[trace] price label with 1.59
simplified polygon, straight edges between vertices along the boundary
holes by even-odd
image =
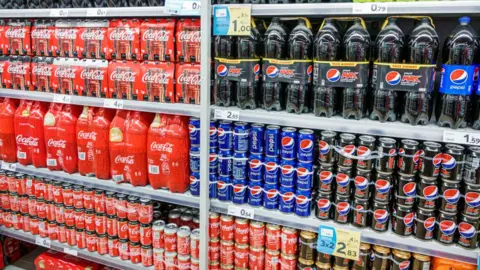
[[[457,131],[444,131],[443,137],[443,141],[447,143],[453,143],[464,144],[480,146],[480,132],[475,132],[471,131],[467,132]]]
[[[333,227],[324,225],[320,225],[318,232],[317,249],[319,252],[353,260],[357,260],[359,256],[360,242],[360,234],[361,233],[342,229],[338,229]]]
[[[251,4],[241,4],[239,5],[215,5],[213,10],[214,20],[214,35],[227,36],[250,36],[251,24]]]

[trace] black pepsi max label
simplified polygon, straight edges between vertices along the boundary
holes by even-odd
[[[474,86],[476,86],[478,75],[479,66],[448,65],[444,64],[442,67],[441,76],[440,87],[439,91],[444,94],[461,95],[470,95],[474,90]]]
[[[306,60],[285,60],[267,59],[263,59],[262,66],[263,81],[268,82],[279,82],[297,84],[306,84],[312,82],[313,68],[312,61]]]
[[[412,91],[413,92],[431,92],[433,89],[433,85],[435,77],[435,65],[398,64],[380,63],[375,63],[373,71],[372,82],[374,88],[378,90]]]
[[[313,83],[315,87],[332,87],[355,88],[366,88],[367,86],[369,69],[369,62],[338,62],[318,61],[314,61],[314,68]]]
[[[236,60],[220,58],[215,58],[215,77],[218,79],[224,79],[241,82],[243,81],[248,82],[254,81],[258,81],[260,77],[261,68],[260,63],[260,59],[240,59]]]

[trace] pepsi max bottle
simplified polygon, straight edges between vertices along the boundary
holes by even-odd
[[[215,75],[214,94],[214,101],[216,105],[221,106],[229,106],[233,105],[235,96],[234,91],[236,83],[223,77],[228,74],[228,68],[224,65],[218,65]],[[232,59],[237,59],[237,51],[236,47],[238,38],[233,36],[216,36],[215,38],[214,45],[215,57],[221,58]]]
[[[325,24],[318,32],[314,42],[314,61],[333,61],[337,60],[340,48],[340,35],[338,30],[331,19],[326,19]],[[336,89],[331,87],[318,86],[314,86],[314,103],[313,108],[315,116],[324,116],[329,117],[333,116],[335,111]]]
[[[437,112],[439,126],[448,126],[454,129],[466,127],[471,104],[471,97],[470,97],[472,85],[467,82],[471,80],[466,69],[457,69],[447,75],[445,72],[445,67],[442,67],[442,79],[440,87],[440,100]],[[463,17],[459,19],[460,23],[447,38],[445,41],[443,51],[443,58],[447,65],[456,65],[471,66],[474,62],[475,54],[477,53],[479,45],[478,36],[475,30],[469,25],[470,17]]]
[[[408,61],[412,64],[435,64],[438,52],[439,40],[437,33],[431,24],[429,18],[423,18],[421,22],[411,32],[408,37]],[[426,125],[429,120],[431,112],[431,91],[434,89],[428,89],[424,92],[406,92],[404,96],[404,101],[403,112],[401,117],[401,121],[413,125]]]
[[[288,43],[289,46],[288,51],[288,56],[290,60],[307,60],[311,59],[313,36],[311,29],[309,29],[305,23],[304,19],[299,19],[296,27],[291,31]],[[309,80],[307,80],[303,83],[289,83],[286,90],[287,94],[286,108],[287,112],[297,113],[308,112],[307,99],[310,86]]]
[[[348,29],[343,38],[343,44],[345,59],[345,61],[358,62],[368,61],[371,41],[368,31],[361,25],[360,20],[356,19],[354,24]],[[365,110],[366,85],[362,88],[345,88],[343,91],[343,99],[342,114],[345,119],[353,118],[357,120],[363,118]]]
[[[287,47],[288,35],[285,27],[280,20],[280,18],[273,18],[265,34],[264,47],[265,58],[278,59],[284,59],[287,55]],[[284,99],[284,95],[286,84],[278,82],[267,82],[263,79],[262,90],[262,94],[263,106],[265,110],[270,111],[274,110],[279,111],[283,109]],[[267,68],[265,76],[271,76],[271,73],[278,72],[278,70],[270,70]]]

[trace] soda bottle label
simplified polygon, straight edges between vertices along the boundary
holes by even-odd
[[[444,64],[442,67],[440,85],[439,91],[444,94],[465,95],[471,95],[472,91],[478,77],[479,66],[448,65]]]
[[[369,66],[369,62],[338,62],[318,61],[314,61],[314,69],[313,82],[314,86],[327,87],[363,88],[366,87],[368,83]]]
[[[148,62],[146,61],[141,64],[140,70],[141,74],[141,85],[143,86],[136,90],[141,92],[135,92],[138,96],[138,100],[144,100],[160,102],[173,102],[174,98],[174,76],[175,64],[168,62]]]
[[[432,84],[434,82],[435,72],[435,65],[425,65],[403,64],[376,63],[374,66],[374,74],[376,74],[376,79],[374,85],[375,88],[379,90],[388,90],[403,91],[422,92],[430,91],[433,89]]]
[[[104,60],[96,60],[84,59],[82,62],[82,67],[80,71],[79,79],[79,83],[75,83],[75,88],[78,93],[86,96],[103,97],[107,97],[108,87],[108,61]]]
[[[215,75],[217,79],[221,78],[239,82],[244,81],[250,82],[259,80],[260,68],[260,59],[248,59],[234,60],[219,58],[215,58],[215,68],[216,72]]]
[[[200,74],[200,64],[188,63],[177,63],[175,71],[176,86],[176,91],[175,100],[171,100],[170,102],[184,103],[189,104],[199,104],[200,100],[200,85],[201,81]]]
[[[303,85],[311,82],[313,73],[313,68],[312,61],[308,60],[283,60],[267,59],[263,59],[262,67],[263,73],[263,77],[264,81],[268,83],[273,82],[278,82],[298,84]]]
[[[31,84],[31,78],[30,73],[31,75],[30,68],[31,70],[30,62],[31,58],[28,56],[10,56],[8,62],[6,69],[6,73],[3,79],[5,84],[7,88],[26,90],[30,90]]]

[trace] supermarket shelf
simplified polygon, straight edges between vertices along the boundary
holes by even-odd
[[[127,100],[123,100],[123,109],[158,113],[165,113],[190,116],[200,116],[200,106],[198,105],[181,104],[177,103],[174,104]],[[55,94],[42,92],[16,90],[0,88],[0,96],[3,97],[34,100],[49,102],[53,102],[54,100]],[[70,105],[71,104],[100,107],[105,107],[105,98],[99,98],[79,96],[75,96],[71,95]]]
[[[455,246],[446,246],[433,241],[426,242],[418,240],[413,237],[402,237],[390,232],[378,233],[370,229],[363,229],[357,228],[351,225],[340,225],[331,221],[322,221],[312,216],[307,218],[303,218],[290,214],[284,214],[278,211],[267,210],[262,208],[254,208],[254,219],[265,222],[296,228],[302,230],[317,232],[320,224],[360,232],[361,234],[361,241],[373,244],[385,246],[392,248],[404,250],[417,253],[446,258],[473,264],[477,264],[477,259],[478,253]],[[214,198],[211,202],[211,211],[224,214],[228,214],[228,206],[231,204],[227,202],[222,202]]]
[[[479,16],[480,10],[480,2],[476,1],[443,1],[427,2],[399,2],[375,3],[386,7],[386,12],[365,12],[365,7],[370,8],[371,3],[329,3],[307,4],[270,4],[252,5],[252,16],[288,16],[315,16],[342,15],[354,15],[384,17],[387,15],[420,14],[426,14],[438,16],[445,16],[457,14],[460,15],[466,15]]]
[[[82,176],[78,174],[69,174],[59,171],[53,171],[43,168],[36,168],[32,166],[26,166],[16,163],[12,170],[18,172],[56,180],[85,186],[95,188],[138,196],[144,198],[148,198],[164,202],[198,208],[199,206],[199,198],[191,195],[190,192],[182,193],[173,193],[167,190],[159,189],[155,190],[149,186],[145,187],[134,187],[130,184],[125,183],[119,184],[116,183],[111,180],[102,180],[92,177]]]
[[[155,269],[152,267],[146,268],[138,264],[134,264],[129,261],[125,261],[118,258],[120,257],[112,257],[108,255],[99,255],[98,253],[90,252],[85,249],[81,249],[61,243],[57,241],[51,241],[50,249],[65,253],[72,255],[77,254],[76,258],[77,257],[112,267],[117,269],[128,270],[136,270],[140,268],[145,269]],[[4,235],[24,241],[36,244],[36,238],[41,236],[34,235],[18,230],[12,229],[8,229],[4,227],[0,227],[0,234]]]
[[[414,139],[421,140],[437,141],[442,142],[444,130],[451,131],[451,129],[438,127],[434,124],[430,124],[426,126],[413,126],[399,122],[392,122],[382,123],[365,118],[358,121],[350,119],[345,119],[339,116],[335,116],[331,118],[321,117],[316,117],[313,113],[305,114],[295,114],[284,112],[270,112],[260,109],[255,110],[240,110],[240,117],[239,121],[252,122],[285,126],[290,126],[300,128],[308,128],[318,130],[331,130],[340,132],[344,132],[373,135],[374,136],[383,136]],[[236,111],[240,109],[236,107],[225,108],[212,106],[212,117],[216,108],[220,109]],[[479,132],[468,128],[460,130],[463,132]]]

